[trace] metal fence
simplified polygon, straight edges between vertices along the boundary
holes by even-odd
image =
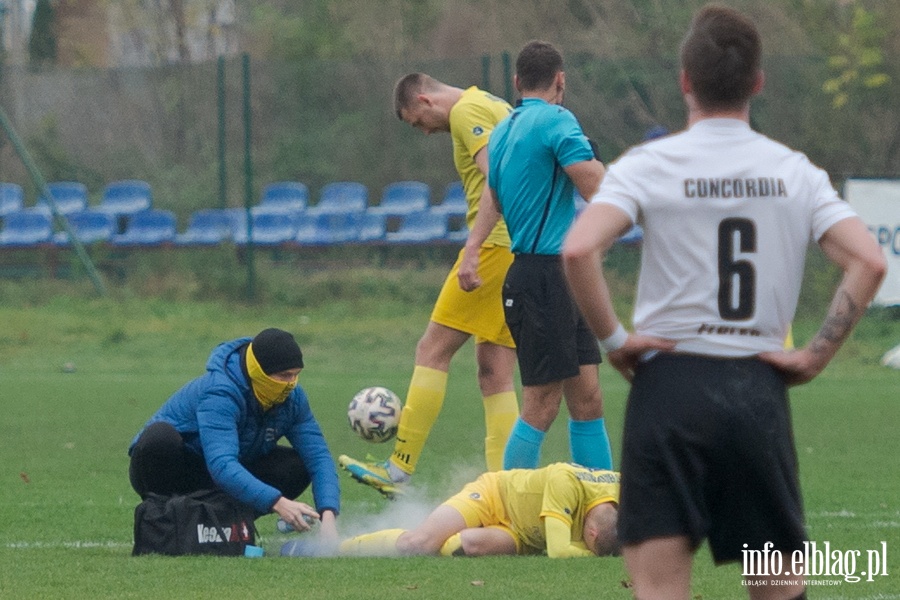
[[[229,59],[221,70],[215,62],[185,66],[107,70],[89,69],[35,71],[7,66],[0,73],[0,100],[48,181],[80,181],[86,185],[95,203],[105,183],[122,179],[147,180],[154,192],[154,206],[175,211],[183,226],[191,212],[203,207],[242,206],[245,198],[245,131],[241,60]],[[487,87],[499,95],[508,95],[508,55],[412,63],[386,60],[314,61],[300,63],[250,62],[250,80],[252,195],[257,197],[265,183],[287,180],[308,184],[313,204],[327,182],[358,181],[370,188],[370,201],[376,203],[384,186],[396,180],[425,181],[437,194],[455,178],[449,140],[441,135],[425,136],[395,119],[390,96],[396,78],[417,69],[454,85]],[[900,176],[900,103],[896,102],[900,65],[892,64],[891,85],[862,93],[841,110],[833,109],[822,84],[830,75],[825,57],[773,57],[767,60],[767,90],[754,104],[753,123],[762,132],[808,153],[813,161],[828,169],[837,184],[848,176]],[[648,128],[658,123],[674,131],[683,125],[685,113],[678,89],[676,59],[659,61],[637,60],[604,60],[588,55],[567,56],[567,102],[590,136],[598,141],[607,162],[641,139]],[[27,205],[36,202],[36,193],[7,139],[0,140],[0,180],[25,186]]]

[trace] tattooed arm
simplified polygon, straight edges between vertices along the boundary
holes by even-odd
[[[843,219],[831,227],[819,240],[820,246],[828,258],[843,271],[843,277],[839,285],[822,326],[806,347],[796,351],[763,353],[759,357],[783,372],[788,383],[794,385],[808,382],[820,373],[834,356],[863,314],[877,291],[886,273],[886,262],[881,249],[858,217]]]

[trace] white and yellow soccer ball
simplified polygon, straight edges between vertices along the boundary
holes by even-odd
[[[396,435],[400,419],[402,406],[399,397],[389,389],[382,387],[375,386],[363,389],[354,396],[348,407],[348,419],[351,429],[366,441],[377,443],[385,442],[391,439]]]

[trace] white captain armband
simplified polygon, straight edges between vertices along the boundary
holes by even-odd
[[[621,323],[620,323],[614,332],[606,338],[599,340],[599,344],[603,350],[607,353],[615,351],[623,347],[627,341],[628,333]]]

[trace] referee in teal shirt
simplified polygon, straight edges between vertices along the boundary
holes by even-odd
[[[589,199],[596,191],[605,171],[573,113],[562,107],[565,79],[561,54],[548,42],[532,41],[517,56],[515,84],[523,99],[516,109],[493,130],[488,147],[489,171],[488,184],[509,229],[515,259],[506,276],[503,292],[505,317],[516,344],[523,389],[523,405],[504,452],[504,468],[537,468],[540,463],[540,450],[546,432],[554,421],[564,396],[570,414],[569,433],[572,461],[590,468],[613,469],[612,458],[604,420],[597,365],[602,361],[598,344],[569,296],[559,256],[563,240],[575,217],[574,190]]]

